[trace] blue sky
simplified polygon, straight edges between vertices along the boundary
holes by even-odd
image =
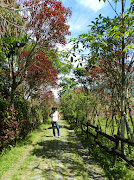
[[[68,19],[68,22],[70,26],[71,35],[70,37],[68,36],[67,38],[72,38],[76,37],[81,34],[84,33],[88,32],[89,28],[88,25],[91,24],[91,21],[94,21],[95,18],[99,16],[99,14],[102,14],[104,16],[114,17],[116,15],[107,0],[106,1],[104,4],[102,0],[101,1],[100,3],[99,0],[62,0],[63,5],[66,7],[70,7],[72,12],[72,14],[71,18]],[[117,13],[121,13],[121,0],[115,5],[112,0],[109,0],[113,7],[113,8],[116,8]],[[127,10],[130,4],[130,0],[126,0],[125,7]]]

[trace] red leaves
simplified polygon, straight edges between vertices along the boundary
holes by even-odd
[[[4,3],[11,3],[11,0],[4,0]]]
[[[57,77],[57,70],[53,67],[52,62],[47,59],[47,55],[45,53],[41,52],[39,52],[33,59],[30,64],[30,65],[27,69],[28,73],[27,71],[27,79],[30,85],[33,85],[31,84],[36,83],[36,85],[40,86],[42,83],[46,83],[53,86],[56,85]]]
[[[69,25],[67,25],[67,17],[71,15],[71,12],[69,8],[65,8],[62,4],[61,1],[51,0],[39,1],[32,0],[28,1],[25,1],[24,4],[29,11],[30,17],[28,18],[29,14],[25,15],[25,19],[27,17],[29,20],[27,25],[27,29],[28,31],[30,30],[32,31],[34,35],[38,32],[39,33],[42,40],[48,41],[54,45],[54,43],[60,43],[65,44],[66,42],[65,36],[70,34],[69,29]]]
[[[18,121],[16,120],[17,118],[16,119],[18,112],[18,111],[13,108],[15,107],[10,107],[8,110],[9,115],[8,113],[6,118],[5,116],[4,122],[3,120],[4,124],[4,129],[5,127],[4,135],[3,139],[11,139],[15,138],[16,133],[18,129]]]
[[[22,72],[21,75],[25,78],[27,79],[29,85],[31,85],[31,87],[38,86],[39,86],[43,83],[48,84],[54,86],[56,85],[57,77],[57,70],[53,67],[52,62],[48,60],[47,54],[43,52],[38,52],[32,59],[29,66],[28,65],[27,72]],[[23,59],[21,66],[22,68],[25,63],[26,63],[25,61],[29,53],[28,52],[24,50],[25,51],[22,51],[20,59]]]
[[[23,50],[21,53],[20,59],[27,58],[29,53],[27,52],[29,51]]]
[[[102,75],[101,70],[97,67],[95,67],[91,69],[91,76],[94,80],[100,78]]]
[[[46,91],[42,93],[42,99],[47,102],[50,100],[53,101],[54,100],[54,96],[51,90],[47,90],[46,88]]]
[[[97,67],[91,69],[93,73],[94,72],[100,72],[100,69]]]

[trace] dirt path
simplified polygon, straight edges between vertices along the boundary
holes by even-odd
[[[84,149],[82,145],[76,136],[73,130],[70,129],[68,123],[63,120],[61,120],[60,125],[60,132],[61,136],[60,138],[56,137],[56,138],[52,136],[52,132],[51,125],[46,129],[42,135],[42,136],[41,140],[31,146],[22,161],[15,165],[15,167],[13,171],[8,171],[12,174],[7,173],[7,175],[3,178],[6,178],[6,180],[32,180],[30,179],[37,180],[72,180],[70,179],[77,180],[91,180],[89,179],[101,180],[106,179],[103,172],[101,168],[96,165],[91,156],[89,156],[88,152],[89,151]]]

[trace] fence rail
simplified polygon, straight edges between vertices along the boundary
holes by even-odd
[[[134,142],[126,138],[122,137],[119,135],[117,135],[111,136],[101,131],[100,132],[98,125],[97,127],[88,123],[84,124],[86,123],[81,122],[81,128],[84,133],[86,133],[88,139],[88,135],[90,135],[95,138],[94,139],[95,143],[97,144],[106,151],[114,156],[114,162],[112,163],[115,163],[116,159],[117,156],[121,157],[124,160],[129,164],[133,166],[134,168],[134,160],[133,160],[127,156],[122,152],[121,151],[119,148],[119,144],[121,143],[125,143],[133,147],[134,147]],[[110,148],[102,144],[98,139],[98,136],[100,135],[106,138],[115,143],[115,146],[114,147],[110,149]],[[90,133],[89,127],[93,128],[94,129],[96,134],[93,134],[91,131]],[[82,127],[84,126],[85,128]]]

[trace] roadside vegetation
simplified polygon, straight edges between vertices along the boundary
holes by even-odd
[[[27,135],[23,140],[18,141],[15,147],[10,145],[8,148],[3,149],[3,150],[0,156],[0,177],[8,171],[8,170],[13,169],[14,169],[14,165],[19,163],[18,162],[20,161],[20,163],[23,162],[23,156],[30,150],[29,148],[33,143],[35,144],[40,139],[42,134],[43,134],[48,123],[49,124],[50,124],[50,120],[47,121],[47,122],[41,125],[35,130],[28,134]]]

